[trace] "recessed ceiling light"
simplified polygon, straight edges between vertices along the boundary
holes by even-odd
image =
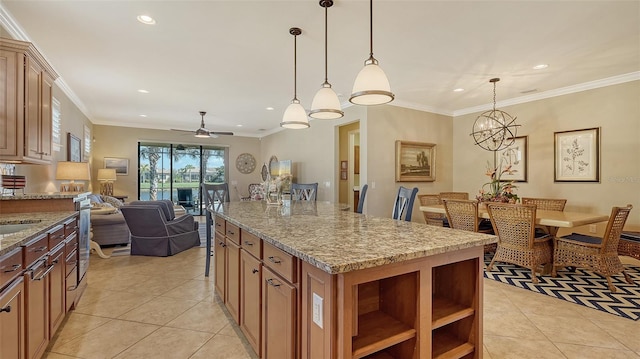
[[[244,125],[241,124],[239,124],[235,126],[239,127],[242,127]]]
[[[540,64],[535,66],[534,65],[533,69],[538,70],[547,68],[549,66],[546,64]]]
[[[267,110],[271,111],[275,109],[272,107],[266,107],[266,111]]]
[[[462,92],[465,90],[462,88],[457,88],[452,91],[456,92]]]
[[[141,15],[137,16],[137,18],[138,21],[144,24],[150,25],[154,25],[156,22],[153,18],[147,15]]]
[[[148,90],[140,89],[136,91],[140,92],[138,93],[142,93],[147,94],[150,92]]]
[[[138,116],[142,117],[147,117],[147,115],[145,114],[142,114]]]

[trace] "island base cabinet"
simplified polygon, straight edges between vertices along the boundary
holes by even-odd
[[[226,297],[226,249],[227,245],[224,235],[219,234],[216,230],[215,234],[214,257],[214,267],[215,271],[214,276],[214,285],[217,293],[222,301],[224,301]]]
[[[24,312],[24,284],[23,277],[19,277],[4,290],[0,294],[0,358],[10,358],[25,359]]]
[[[241,278],[240,327],[250,345],[260,358],[261,353],[261,287],[262,263],[246,251],[241,249],[240,274]]]
[[[240,247],[230,240],[227,240],[226,255],[226,276],[225,280],[227,285],[226,288],[224,302],[231,316],[234,320],[236,324],[239,324],[240,306]]]
[[[297,312],[296,308],[297,296],[297,291],[295,287],[284,280],[265,266],[263,270],[262,282],[263,294],[262,322],[263,334],[262,359],[294,359],[296,354],[296,342]]]

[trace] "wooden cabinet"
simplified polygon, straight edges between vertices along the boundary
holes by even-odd
[[[262,359],[292,359],[296,357],[296,338],[297,313],[296,309],[297,297],[297,292],[296,287],[286,281],[266,266],[263,269],[262,281],[263,285],[262,298],[263,303],[262,310],[262,331],[263,335],[262,344]]]
[[[53,83],[58,76],[53,69],[31,43],[8,39],[0,38],[0,88],[7,90],[0,92],[0,127],[7,130],[0,132],[0,159],[26,163],[49,164],[52,158],[52,91]]]
[[[215,234],[214,257],[215,273],[214,282],[214,286],[219,296],[223,301],[226,297],[226,246],[227,248],[225,236],[216,231]]]
[[[360,146],[356,146],[358,145],[354,146],[354,174],[359,174],[360,172]]]
[[[243,249],[241,250],[240,269],[241,294],[240,303],[240,327],[251,346],[260,358],[261,352],[261,311],[262,297],[261,293],[262,273],[262,262],[244,249],[244,238],[243,240]]]
[[[44,352],[49,340],[49,278],[47,270],[47,262],[45,257],[37,260],[28,267],[24,275],[25,287],[26,341],[26,350],[27,358],[40,358]]]
[[[226,281],[227,285],[225,295],[225,304],[235,322],[239,324],[240,306],[240,247],[227,237],[226,258]]]
[[[16,358],[20,359],[25,358],[24,307],[24,284],[22,274],[23,268],[23,259],[22,248],[18,248],[0,257],[0,358]]]
[[[66,294],[66,278],[65,251],[64,253],[65,244],[61,242],[58,246],[52,249],[49,256],[48,265],[51,267],[49,283],[49,339],[51,339],[62,322],[65,316],[66,310],[65,302]]]

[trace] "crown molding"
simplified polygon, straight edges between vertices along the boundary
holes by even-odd
[[[46,56],[39,48],[36,43],[31,40],[27,34],[18,23],[4,7],[0,2],[0,26],[6,29],[8,33],[13,39],[17,40],[30,42],[45,61],[54,71],[54,72],[60,74],[55,69],[51,61],[48,60]],[[60,75],[54,82],[62,91],[76,106],[92,123],[90,113],[87,107],[66,83]]]
[[[505,100],[496,102],[496,107],[504,107],[519,104],[555,97],[594,89],[634,81],[640,80],[640,71],[634,72],[593,81],[538,93]],[[493,103],[453,111],[453,117],[489,110],[493,108]]]

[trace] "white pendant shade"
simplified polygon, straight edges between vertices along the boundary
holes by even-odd
[[[344,114],[341,109],[341,105],[338,96],[328,83],[325,83],[317,92],[312,102],[311,110],[309,116],[315,119],[328,119],[328,120],[341,118]]]
[[[359,73],[355,81],[351,97],[349,101],[355,104],[362,105],[375,105],[384,104],[390,102],[394,99],[394,95],[391,91],[389,82],[387,77],[383,70],[377,65],[377,61],[370,61],[368,60],[364,67]]]
[[[291,129],[302,129],[310,127],[306,112],[303,107],[297,99],[294,99],[288,107],[287,107],[283,116],[283,120],[280,124],[281,127]]]

